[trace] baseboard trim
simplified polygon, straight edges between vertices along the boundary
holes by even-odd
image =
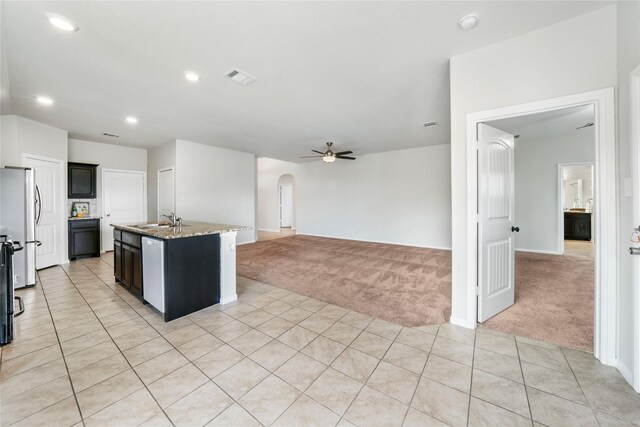
[[[518,252],[537,253],[543,254],[558,255],[563,255],[563,253],[562,252],[554,251],[540,250],[532,249],[520,248],[516,248],[515,251]]]
[[[621,363],[619,358],[617,358],[614,365],[616,368],[630,385],[633,387],[633,376],[632,372],[628,367]],[[640,390],[635,389],[637,390],[635,391],[640,391]]]
[[[317,234],[302,232],[297,232],[296,235],[301,235],[315,237],[322,237],[343,240],[347,240],[363,242],[387,244],[400,246],[415,247],[430,249],[444,250],[451,251],[451,247],[447,247],[431,246],[402,243],[386,241],[376,240],[360,239],[329,235]]]
[[[279,233],[280,231],[280,229],[270,229],[258,228],[258,231],[269,232]]]
[[[255,239],[250,241],[240,243],[236,243],[236,246],[239,246],[249,244],[255,243],[259,240]]]
[[[477,324],[475,323],[477,322],[469,322],[465,319],[456,318],[452,316],[449,321],[451,324],[469,329],[476,329]]]
[[[237,300],[238,298],[236,293],[225,298],[221,298],[219,303],[222,305],[228,304]]]

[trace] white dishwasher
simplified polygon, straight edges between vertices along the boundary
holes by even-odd
[[[143,296],[146,301],[162,313],[165,313],[164,294],[164,287],[165,259],[164,255],[165,247],[164,240],[147,237],[142,237],[143,282]]]

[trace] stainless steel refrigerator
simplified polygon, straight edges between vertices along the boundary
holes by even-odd
[[[32,168],[10,167],[0,168],[0,235],[5,235],[14,242],[20,242],[25,248],[13,255],[13,284],[14,290],[35,285],[35,265],[36,247],[39,243],[35,238],[36,218],[40,209],[39,193],[35,184],[35,172]]]

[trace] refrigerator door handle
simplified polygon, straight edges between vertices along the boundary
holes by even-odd
[[[36,225],[38,225],[40,221],[41,217],[41,211],[42,205],[41,207],[42,202],[41,201],[41,197],[39,189],[40,188],[36,185],[35,187],[37,196],[36,203],[38,207],[38,211],[36,219]]]

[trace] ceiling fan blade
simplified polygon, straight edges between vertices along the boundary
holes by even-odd
[[[324,157],[324,155],[322,156],[303,156],[299,158],[317,158]]]
[[[323,155],[326,153],[316,150],[311,150],[311,151],[319,154]]]
[[[345,155],[349,154],[351,154],[354,152],[350,151],[344,151],[340,152],[334,154],[337,156]]]
[[[352,160],[356,160],[356,158],[355,157],[341,156],[336,156],[337,159],[343,159]]]

